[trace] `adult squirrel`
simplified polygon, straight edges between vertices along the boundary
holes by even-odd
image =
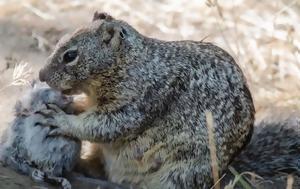
[[[161,189],[194,188],[209,188],[213,184],[209,143],[205,112],[209,111],[213,114],[217,161],[220,173],[224,171],[232,160],[248,142],[252,134],[255,110],[245,78],[241,70],[230,55],[220,48],[210,43],[190,41],[164,41],[147,37],[142,35],[126,22],[118,20],[104,13],[95,13],[93,21],[90,25],[79,29],[72,34],[61,39],[49,59],[47,64],[39,73],[40,80],[46,82],[52,87],[66,94],[73,94],[81,91],[87,95],[92,104],[88,110],[78,115],[68,115],[55,106],[51,106],[53,110],[45,109],[42,114],[47,115],[44,123],[58,127],[51,132],[52,135],[65,135],[101,144],[106,174],[110,181],[118,183],[129,183],[141,188]]]

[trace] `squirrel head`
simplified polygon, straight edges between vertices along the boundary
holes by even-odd
[[[84,89],[87,83],[86,81],[91,80],[92,77],[103,72],[108,72],[112,67],[116,66],[121,52],[124,52],[124,48],[128,49],[131,43],[137,35],[137,32],[125,22],[117,20],[105,13],[100,13],[96,12],[94,15],[93,22],[87,26],[77,29],[73,34],[64,36],[57,44],[53,52],[49,57],[45,66],[40,70],[39,77],[41,81],[45,81],[51,87],[68,94],[73,94],[77,92],[85,92]]]

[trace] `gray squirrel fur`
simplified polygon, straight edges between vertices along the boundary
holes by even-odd
[[[210,43],[190,41],[164,41],[147,37],[142,35],[126,22],[115,19],[103,13],[96,13],[92,23],[61,39],[52,53],[49,57],[48,62],[39,73],[40,80],[46,82],[53,88],[69,94],[84,92],[92,103],[91,107],[79,115],[68,115],[55,106],[51,106],[52,110],[44,109],[45,122],[58,127],[50,133],[60,134],[94,142],[102,146],[106,174],[109,180],[120,184],[125,183],[134,183],[138,188],[165,189],[180,189],[209,188],[213,184],[205,112],[212,112],[215,124],[215,130],[217,154],[220,172],[224,171],[232,160],[248,142],[252,133],[255,112],[252,98],[242,71],[229,54],[220,48]]]
[[[51,130],[51,125],[44,125],[40,122],[44,117],[35,113],[46,107],[47,104],[55,104],[69,113],[73,113],[71,108],[72,98],[64,96],[59,91],[55,91],[45,84],[38,82],[33,82],[32,87],[28,89],[15,106],[15,118],[4,134],[0,146],[0,160],[4,166],[7,166],[19,172],[30,176],[35,180],[51,182],[62,185],[63,188],[67,189],[71,188],[71,186],[67,179],[63,178],[64,175],[72,171],[80,156],[81,143],[78,139],[72,138],[68,138],[64,136],[47,136]]]

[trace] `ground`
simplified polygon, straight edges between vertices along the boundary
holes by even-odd
[[[14,189],[35,188],[35,189],[42,188],[43,186],[43,185],[38,183],[34,183],[29,177],[22,175],[19,174],[7,168],[0,166],[0,188],[10,189]],[[44,186],[50,189],[53,189],[48,186]]]
[[[135,0],[117,1],[93,0],[89,1],[79,0],[64,1],[52,0],[48,1],[28,0],[19,1],[15,0],[0,0],[0,130],[0,134],[9,124],[13,117],[13,106],[26,86],[27,81],[37,77],[38,70],[43,66],[54,45],[61,36],[90,21],[95,10],[107,12],[117,18],[125,20],[135,27],[142,33],[149,36],[167,40],[201,40],[213,42],[228,51],[236,60],[246,75],[254,99],[257,112],[257,118],[261,118],[267,112],[272,114],[273,109],[283,108],[299,110],[300,104],[299,96],[300,86],[300,35],[300,0],[291,1],[285,0],[268,1],[250,0],[218,1],[214,0],[200,1],[195,0],[183,1],[164,0],[142,1]],[[33,183],[26,177],[18,175],[0,166],[0,189],[3,183],[10,183],[10,189],[21,188],[31,188]],[[12,177],[15,183],[11,183]]]

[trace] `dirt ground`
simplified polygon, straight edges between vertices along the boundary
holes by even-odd
[[[18,1],[14,0],[0,0],[0,134],[9,124],[13,117],[13,107],[17,99],[21,96],[27,81],[37,77],[38,70],[45,64],[47,58],[58,39],[64,34],[73,30],[77,27],[91,21],[94,10],[109,12],[113,16],[127,21],[135,27],[142,33],[149,36],[167,40],[203,40],[212,42],[227,50],[237,61],[243,70],[248,80],[254,99],[259,118],[266,114],[271,114],[274,109],[282,108],[292,110],[298,110],[300,106],[300,81],[300,0],[290,1],[286,0],[266,1],[252,0],[216,1],[212,0],[202,1],[192,0],[188,1],[158,0],[147,1],[129,0],[114,0],[110,1],[98,0],[85,1],[81,0],[51,0],[47,1],[29,0]],[[16,189],[21,188],[39,188],[27,178],[0,166],[0,188]],[[26,68],[21,66],[26,64]]]

